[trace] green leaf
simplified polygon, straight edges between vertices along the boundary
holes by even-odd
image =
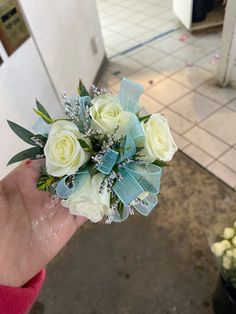
[[[52,120],[48,112],[47,111],[40,102],[36,99],[36,105],[39,112],[40,112],[49,119]]]
[[[121,220],[123,219],[124,209],[123,203],[121,202],[119,202],[117,209],[118,212],[120,216]]]
[[[37,114],[43,119],[46,123],[51,124],[54,122],[51,118],[48,118],[45,114],[40,111],[33,108],[33,109],[36,113]]]
[[[86,143],[87,142],[81,139],[78,139],[78,140],[80,144],[83,149],[84,150],[88,152],[91,152],[91,147]]]
[[[151,115],[152,114],[147,114],[149,115],[142,116],[138,118],[140,122],[143,121],[145,121],[149,119]]]
[[[169,164],[163,161],[159,160],[156,160],[152,163],[155,165],[160,166],[158,167],[162,167],[171,166]]]
[[[80,97],[87,96],[89,96],[89,93],[86,88],[81,79],[79,81],[79,87],[77,89],[78,93]]]
[[[21,161],[27,159],[36,159],[36,155],[39,154],[43,154],[43,149],[40,147],[34,147],[27,149],[17,154],[13,157],[10,160],[7,165],[13,164],[13,163]]]
[[[53,176],[41,175],[38,180],[37,184],[37,188],[40,190],[46,191],[50,191],[50,189],[51,185],[55,182],[55,178]]]
[[[29,144],[35,146],[37,146],[33,140],[30,139],[35,135],[26,129],[11,121],[7,120],[8,124],[15,134],[18,136],[24,141]]]

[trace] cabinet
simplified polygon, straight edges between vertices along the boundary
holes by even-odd
[[[215,27],[223,25],[225,8],[223,4],[221,3],[224,1],[216,1],[214,8],[210,13],[209,11],[205,20],[201,22],[195,23],[192,22],[193,10],[193,4],[194,0],[173,0],[173,10],[175,14],[180,21],[185,27],[188,30],[192,31]]]

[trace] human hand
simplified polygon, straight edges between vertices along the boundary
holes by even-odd
[[[46,265],[60,250],[67,242],[76,231],[86,220],[86,218],[71,215],[68,210],[60,205],[60,200],[54,199],[50,193],[42,191],[36,189],[36,182],[39,175],[40,165],[40,161],[27,161],[18,166],[7,176],[0,182],[0,228],[1,232],[0,241],[0,267],[1,271],[0,280],[1,285],[20,287],[28,281]]]

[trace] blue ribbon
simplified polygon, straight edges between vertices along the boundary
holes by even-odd
[[[125,206],[127,206],[138,197],[141,193],[146,192],[152,193],[156,194],[159,193],[160,187],[160,180],[162,172],[161,168],[155,165],[149,164],[140,165],[136,163],[131,163],[120,169],[120,172],[124,179],[116,182],[113,187],[113,190]]]
[[[145,88],[141,85],[125,78],[121,81],[120,89],[118,95],[119,100],[125,111],[136,113],[139,111],[139,105],[138,103],[140,96],[143,92]]]
[[[89,176],[89,171],[87,170],[83,170],[85,171],[80,171],[75,174],[73,178],[73,185],[74,186],[70,187],[66,184],[66,181],[69,176],[66,176],[59,181],[56,188],[56,192],[57,196],[63,199],[65,199],[67,198],[75,192],[79,190],[80,188],[85,182]]]
[[[129,133],[127,135],[121,144],[120,148],[121,150],[120,157],[119,155],[118,162],[121,162],[132,157],[132,156],[136,154],[136,146],[132,137]]]
[[[49,124],[40,117],[35,123],[32,128],[37,134],[45,135],[48,134],[51,128],[52,124]]]
[[[125,221],[128,217],[129,216],[129,212],[128,208],[124,207],[122,219],[120,216],[119,212],[116,210],[114,215],[112,221],[117,223]]]
[[[129,122],[128,131],[134,142],[136,146],[136,147],[140,147],[144,146],[145,140],[145,136],[143,128],[137,116],[133,114],[131,117]]]
[[[144,203],[145,201],[145,207],[142,203],[136,204],[134,204],[135,209],[140,213],[145,216],[148,216],[153,209],[155,208],[158,203],[158,199],[156,195],[156,194],[149,193],[147,197],[142,200]]]
[[[106,152],[104,154],[102,158],[101,163],[95,168],[101,172],[107,175],[111,172],[117,160],[119,153],[109,148],[108,148]]]
[[[76,124],[81,132],[82,132],[90,126],[90,119],[87,115],[86,111],[86,107],[89,107],[91,104],[91,98],[88,96],[81,97],[77,96],[71,96],[67,98],[66,101],[67,106],[69,105],[72,109],[72,111],[76,112],[77,110],[79,117],[79,122],[76,123]]]

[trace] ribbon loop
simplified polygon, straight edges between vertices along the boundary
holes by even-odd
[[[129,80],[127,78],[123,78],[118,95],[119,100],[125,111],[127,111],[135,113],[139,111],[139,106],[138,102],[141,94],[142,94],[144,90],[143,86],[139,84]]]
[[[107,175],[111,172],[117,160],[119,153],[115,151],[110,148],[109,147],[103,156],[101,160],[101,163],[95,168],[101,172]]]
[[[135,178],[134,178],[126,172],[125,167],[120,169],[120,172],[124,180],[118,181],[117,180],[113,187],[113,190],[124,205],[125,206],[127,206],[143,192],[144,192],[143,188],[140,185]]]
[[[126,170],[129,175],[130,175],[140,184],[144,191],[151,193],[153,193],[158,194],[160,190],[160,180],[162,172],[162,169],[158,166],[151,164],[143,164],[131,163],[126,166]]]
[[[128,218],[129,214],[129,212],[128,208],[124,207],[122,220],[119,213],[117,210],[116,210],[112,219],[113,222],[119,223],[124,221]]]
[[[143,199],[142,201],[145,202],[145,205],[144,205],[141,203],[134,204],[135,209],[140,213],[145,216],[148,216],[153,209],[155,208],[158,203],[158,199],[156,195],[151,193],[148,193],[148,196]]]
[[[70,187],[66,184],[66,180],[70,177],[68,176],[67,176],[61,179],[58,183],[56,189],[56,193],[59,198],[65,199],[67,198],[75,192],[79,190],[82,185],[84,184],[87,179],[89,175],[89,171],[87,170],[83,170],[85,171],[80,171],[75,175],[73,179],[73,183],[72,187]]]
[[[136,146],[131,135],[128,133],[126,137],[121,146],[121,152],[119,157],[118,162],[121,162],[125,160],[130,158],[131,157],[136,154]]]

